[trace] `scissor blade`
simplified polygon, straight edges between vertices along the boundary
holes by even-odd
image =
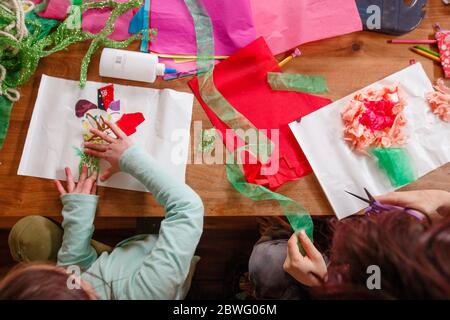
[[[364,188],[364,190],[368,198],[371,203],[376,202],[375,198],[374,198],[366,188]]]
[[[371,202],[368,200],[357,195],[347,191],[344,191],[347,193],[365,202],[370,204]]]

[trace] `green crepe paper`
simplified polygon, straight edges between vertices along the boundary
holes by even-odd
[[[258,132],[258,137],[264,136],[262,140],[267,142],[254,145],[247,145],[234,151],[232,159],[236,159],[244,150],[250,152],[264,163],[268,160],[273,149],[273,143],[261,132],[245,117],[240,113],[226,100],[216,88],[213,80],[214,64],[214,42],[212,24],[210,18],[205,9],[201,0],[184,0],[193,18],[196,33],[197,43],[197,69],[207,73],[203,76],[198,78],[201,97],[222,121],[235,131],[236,135],[240,136],[245,142],[245,137],[241,137],[239,131],[250,130],[254,130]],[[233,163],[227,163],[226,168],[227,178],[236,190],[244,196],[255,201],[274,200],[278,202],[282,208],[290,223],[295,232],[304,230],[311,240],[313,239],[313,223],[311,217],[305,208],[300,204],[285,196],[271,191],[265,187],[247,182],[241,165]],[[263,156],[257,152],[263,150]]]
[[[9,121],[13,103],[3,96],[0,96],[0,146],[2,146],[6,137],[7,132],[9,125]]]
[[[268,72],[268,82],[273,90],[279,90],[292,91],[314,93],[323,93],[328,91],[328,90],[325,78],[322,76],[312,76],[300,74],[296,74],[276,72]]]
[[[6,78],[2,85],[4,91],[9,88],[16,88],[26,83],[35,72],[40,59],[62,50],[75,43],[91,40],[91,44],[82,61],[80,75],[80,86],[84,88],[87,78],[87,70],[92,56],[100,46],[115,48],[124,48],[134,41],[141,38],[141,34],[136,34],[123,41],[114,41],[107,38],[114,30],[114,24],[117,18],[126,12],[142,5],[142,0],[132,0],[122,3],[110,0],[98,2],[86,2],[80,6],[81,12],[90,9],[113,8],[104,28],[97,34],[92,34],[88,32],[84,32],[80,29],[70,29],[74,24],[69,24],[80,12],[76,10],[72,11],[64,22],[58,24],[50,19],[38,18],[35,13],[29,13],[25,20],[30,32],[29,36],[21,41],[15,40],[0,34],[0,62],[7,70]],[[14,15],[0,7],[0,26],[8,25],[17,19]],[[9,113],[1,111],[0,132],[7,132],[9,120]],[[154,30],[143,30],[152,35],[156,34]],[[2,144],[4,137],[0,142],[0,149]],[[56,30],[50,31],[57,26]]]
[[[35,11],[32,11],[26,14],[26,23],[28,31],[32,34],[36,33],[35,35],[38,40],[43,38],[47,36],[51,31],[51,30],[57,26],[62,22],[58,21],[60,20],[43,18],[37,15]]]
[[[370,150],[371,154],[377,159],[379,167],[386,173],[393,187],[400,187],[408,184],[416,180],[416,176],[415,173],[410,156],[404,148],[374,148]]]

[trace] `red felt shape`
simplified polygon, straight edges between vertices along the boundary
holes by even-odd
[[[273,140],[270,129],[279,129],[279,141],[273,141],[276,145],[276,151],[267,165],[259,162],[255,164],[244,164],[243,169],[248,182],[262,185],[274,190],[286,182],[295,180],[313,171],[289,128],[288,124],[330,103],[329,99],[299,92],[273,91],[267,81],[267,72],[281,72],[277,62],[263,38],[259,38],[233,55],[229,58],[216,66],[214,72],[214,82],[217,88],[233,107],[246,117],[259,129],[269,129],[267,136]],[[224,131],[229,129],[204,102],[200,96],[198,79],[194,78],[189,84],[213,125],[220,131],[225,144],[229,150],[233,151],[244,143],[237,136],[228,134]],[[279,167],[275,174],[261,174],[261,168],[269,168],[275,164],[278,159]],[[246,153],[245,157],[253,158]]]
[[[113,84],[109,84],[111,85],[108,85],[99,89],[99,92],[103,101],[103,104],[106,111],[108,109],[110,104],[114,101],[114,88]]]
[[[131,113],[122,115],[122,116],[116,123],[117,126],[128,136],[129,136],[135,133],[137,128],[145,119],[142,113],[140,112],[136,112],[138,113]]]

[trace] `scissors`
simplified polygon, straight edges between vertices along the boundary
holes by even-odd
[[[394,210],[398,210],[410,215],[421,221],[427,218],[427,216],[421,212],[410,208],[406,208],[392,205],[383,204],[375,199],[365,187],[364,190],[368,198],[368,199],[362,197],[354,194],[350,192],[346,191],[349,194],[371,205],[365,209],[365,215],[370,216],[375,214],[379,214],[383,212]]]

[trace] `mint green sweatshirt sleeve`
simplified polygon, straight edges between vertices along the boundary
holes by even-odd
[[[91,245],[91,239],[94,229],[93,223],[98,201],[98,196],[93,195],[75,194],[67,194],[61,197],[63,205],[62,215],[64,219],[62,225],[64,232],[62,245],[58,253],[58,265],[64,266],[73,265],[77,265],[84,269],[88,269],[97,258],[97,253]]]
[[[166,214],[161,226],[159,235],[154,247],[134,274],[128,279],[123,287],[123,292],[116,294],[120,299],[174,299],[178,298],[188,274],[191,261],[193,257],[203,229],[203,221],[204,209],[201,199],[190,187],[174,178],[153,159],[147,153],[142,147],[134,146],[126,150],[120,161],[121,169],[139,180],[153,195],[158,202],[164,206]]]

